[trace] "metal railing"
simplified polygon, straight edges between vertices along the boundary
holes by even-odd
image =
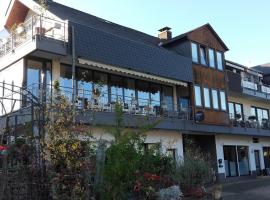
[[[230,115],[231,125],[235,127],[249,128],[253,128],[262,129],[270,130],[270,120],[265,118],[259,119],[255,116],[250,115],[250,116],[243,115],[245,116],[243,116],[239,114],[237,114],[234,116],[233,117],[231,113]]]
[[[175,118],[189,120],[193,120],[193,116],[194,116],[192,107],[183,107],[169,102],[155,101],[150,99],[136,98],[132,96],[125,96],[109,93],[105,91],[98,94],[93,91],[89,90],[82,89],[78,89],[75,95],[75,104],[78,110],[89,110],[105,112],[114,112],[116,103],[121,105],[124,113],[138,115],[160,116],[165,117]],[[46,85],[45,90],[43,86],[43,94],[45,93],[46,101],[50,101],[56,94],[54,89],[52,85]],[[72,104],[73,92],[72,88],[64,87],[60,87],[59,93],[68,99]],[[38,97],[42,95],[41,85],[35,84],[27,87],[28,91]]]
[[[36,37],[39,37],[40,39],[45,38],[51,38],[62,41],[65,43],[68,42],[68,26],[66,23],[62,22],[43,16],[38,15],[34,15],[27,20],[23,23],[18,25],[11,28],[10,35],[6,38],[0,39],[0,57],[2,57],[12,52],[17,48],[23,44],[32,40],[36,39]]]

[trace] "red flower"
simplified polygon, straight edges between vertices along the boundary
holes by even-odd
[[[8,147],[0,145],[0,151],[4,151],[8,149],[6,148]]]
[[[161,177],[157,175],[146,172],[145,171],[144,175],[143,175],[146,180],[159,181],[161,180]]]

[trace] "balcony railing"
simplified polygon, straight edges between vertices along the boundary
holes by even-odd
[[[13,27],[8,37],[0,39],[0,58],[12,52],[17,48],[23,44],[24,44],[39,37],[39,39],[46,38],[52,38],[58,40],[63,41],[64,45],[68,40],[68,27],[66,23],[51,19],[44,16],[35,15],[33,16],[23,23]]]
[[[176,118],[186,120],[194,120],[194,115],[192,107],[182,107],[168,102],[156,101],[148,99],[137,98],[129,96],[125,96],[114,94],[109,94],[105,92],[98,94],[93,91],[81,89],[78,89],[75,96],[75,105],[78,110],[88,110],[104,112],[114,112],[116,103],[119,103],[122,107],[124,113],[128,114],[148,116],[159,117],[165,117]],[[73,92],[72,88],[60,87],[60,94],[62,95],[71,102],[73,98]],[[43,94],[46,93],[46,101],[49,102],[52,97],[56,95],[52,85],[47,85],[45,90],[43,90]],[[35,84],[28,87],[28,91],[29,91],[36,96],[40,97],[42,93],[41,87]]]
[[[247,115],[242,116],[239,114],[234,115],[236,116],[232,116],[230,113],[230,117],[232,126],[236,127],[249,128],[263,129],[270,130],[270,120],[265,118],[260,119],[258,120],[256,116],[245,116]]]
[[[257,83],[245,80],[242,80],[243,93],[254,96],[270,100],[270,86],[268,85],[264,85],[261,83]]]

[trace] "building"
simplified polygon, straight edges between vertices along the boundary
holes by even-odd
[[[95,124],[113,125],[115,117],[113,112],[115,102],[120,101],[123,105],[126,126],[131,128],[137,125],[146,115],[151,121],[162,116],[160,123],[151,131],[147,134],[146,146],[162,143],[162,151],[170,153],[176,157],[184,157],[187,138],[192,138],[200,148],[211,156],[220,181],[232,176],[255,175],[269,167],[270,154],[269,121],[269,91],[268,86],[260,84],[267,79],[263,72],[253,69],[249,69],[241,65],[226,60],[224,55],[228,48],[209,23],[173,38],[169,27],[160,28],[157,38],[140,32],[65,6],[50,0],[46,9],[33,0],[12,0],[7,11],[5,25],[11,36],[2,40],[0,47],[0,111],[1,117],[0,130],[6,127],[8,117],[9,123],[16,127],[31,120],[31,115],[22,115],[23,111],[30,114],[29,105],[23,100],[32,98],[36,103],[45,102],[52,92],[52,83],[57,80],[60,84],[61,90],[70,101],[76,103],[78,109],[87,109],[83,115],[78,116],[79,120],[85,124],[92,124],[93,120],[87,115],[96,109]],[[110,139],[112,137],[99,128],[94,128],[94,136]]]

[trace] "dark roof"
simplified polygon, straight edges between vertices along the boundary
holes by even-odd
[[[75,23],[71,23],[75,28],[76,54],[82,58],[110,65],[133,70],[172,79],[181,81],[192,82],[192,64],[191,59],[184,57],[158,46],[154,46],[115,35],[90,27]]]
[[[98,29],[112,34],[119,35],[122,37],[126,37],[126,38],[134,40],[143,42],[145,43],[157,45],[160,41],[159,38],[155,37],[139,31],[120,25],[101,18],[92,15],[72,8],[66,6],[55,2],[53,1],[49,1],[48,6],[48,10],[52,13],[59,17],[60,19],[67,20]]]
[[[219,36],[209,23],[208,23],[204,25],[199,27],[187,32],[175,37],[170,40],[163,43],[163,45],[171,44],[172,43],[179,40],[183,39],[187,37],[189,33],[196,31],[205,27],[207,27],[215,36],[226,51],[230,50],[229,49]]]
[[[258,70],[262,72],[263,72],[264,75],[270,75],[270,63],[265,63],[267,64],[264,64],[252,67],[252,69]]]
[[[252,67],[248,67],[244,65],[234,62],[235,61],[226,60],[226,66],[228,62],[229,63],[233,65],[236,65],[238,67],[243,68],[243,71],[252,71],[256,73],[262,74],[264,73],[260,70],[256,69]]]
[[[160,41],[159,38],[152,36],[130,28],[122,26],[80,11],[52,1],[49,1],[48,10],[63,20],[69,20],[75,27],[76,55],[82,58],[118,67],[134,70],[140,72],[146,73],[180,81],[192,82],[192,65],[191,58],[187,58],[170,51],[158,45]]]

